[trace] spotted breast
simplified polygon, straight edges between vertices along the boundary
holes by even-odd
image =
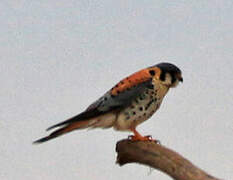
[[[137,125],[143,122],[152,116],[160,106],[164,97],[170,88],[173,88],[177,86],[179,82],[183,82],[183,79],[181,71],[178,67],[170,63],[164,62],[138,71],[123,79],[93,103],[87,107],[87,109],[80,113],[64,121],[58,123],[48,128],[47,130],[56,129],[48,135],[37,140],[33,143],[42,143],[73,131],[75,130],[89,128],[108,128],[112,127],[118,130],[127,131],[125,130],[132,131],[134,134],[131,140],[150,140],[148,136],[143,136],[138,132],[136,130]]]
[[[151,85],[150,88],[147,87],[144,92],[131,102],[130,105],[125,108],[119,113],[116,121],[114,125],[115,130],[127,131],[131,129],[136,128],[136,126],[140,124],[151,117],[159,108],[161,104],[163,99],[167,92],[169,88],[165,86],[160,84],[158,81],[154,80],[152,83],[152,87]]]

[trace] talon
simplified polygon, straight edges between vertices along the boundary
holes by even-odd
[[[154,141],[151,136],[135,136],[131,135],[133,136],[128,136],[129,139],[133,141]]]
[[[153,137],[149,135],[150,136],[145,136],[148,137],[149,140],[152,141],[153,141],[157,144],[161,145],[161,142],[159,140],[151,138]]]
[[[151,135],[147,135],[149,136],[144,136],[150,140],[153,140]]]
[[[128,136],[128,140],[129,139],[133,141],[153,141],[157,144],[160,144],[160,141],[153,139],[151,135],[145,136],[143,136],[137,132],[135,128],[131,128],[130,130],[135,134],[133,135]]]
[[[133,136],[134,135],[129,135],[128,138],[130,140],[132,140]]]
[[[161,145],[161,142],[159,140],[153,139],[151,135],[146,136],[144,137],[146,138],[150,141],[153,141],[157,144]]]

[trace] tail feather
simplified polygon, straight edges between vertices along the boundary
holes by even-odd
[[[67,133],[68,133],[76,129],[80,129],[85,128],[91,125],[92,121],[90,119],[89,121],[85,121],[75,122],[71,123],[66,126],[59,129],[51,133],[51,134],[47,136],[37,140],[32,143],[37,144],[42,143],[55,138]]]
[[[54,125],[46,129],[46,131],[48,131],[55,128],[69,124],[76,122],[80,122],[88,120],[91,118],[95,117],[104,113],[99,111],[96,109],[92,109],[94,110],[85,111],[76,116],[73,117],[69,119]]]
[[[116,115],[114,114],[108,114],[101,111],[98,111],[98,109],[90,109],[88,110],[83,112],[78,115],[71,118],[67,120],[54,125],[48,128],[47,131],[52,129],[55,128],[60,128],[56,130],[49,135],[33,142],[35,144],[42,143],[60,136],[64,134],[68,133],[76,129],[80,129],[93,127],[93,128],[97,127],[108,128],[106,127],[111,127],[114,122],[116,118]],[[104,115],[104,120],[102,119],[101,118],[102,115]]]

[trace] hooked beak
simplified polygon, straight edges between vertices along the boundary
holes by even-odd
[[[178,74],[177,77],[179,81],[183,83],[183,78],[181,74]]]
[[[179,81],[183,83],[183,78],[181,77],[180,76]]]

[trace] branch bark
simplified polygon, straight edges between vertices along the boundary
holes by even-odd
[[[128,139],[117,142],[116,149],[117,154],[118,152],[117,158],[117,162],[120,166],[124,165],[128,163],[138,163],[146,165],[161,171],[172,177],[175,180],[220,180],[208,174],[194,165],[189,161],[177,153],[167,148],[152,141],[132,141]]]

